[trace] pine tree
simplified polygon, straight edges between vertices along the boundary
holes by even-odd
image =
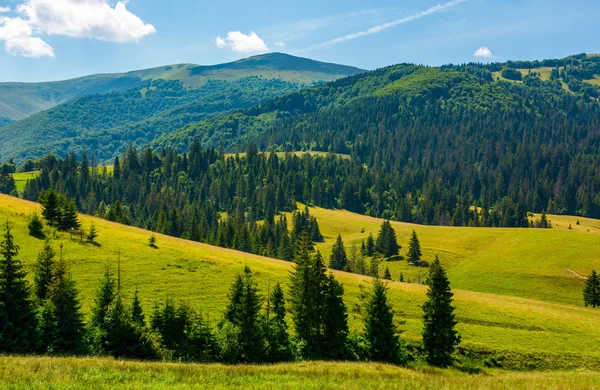
[[[376,245],[377,250],[382,256],[387,257],[397,256],[400,248],[398,244],[395,232],[389,221],[385,220],[382,224],[381,229],[377,238]]]
[[[600,307],[600,279],[596,271],[594,269],[587,279],[585,285],[583,294],[584,296],[584,303],[587,308],[589,306],[595,308]]]
[[[84,347],[83,343],[84,327],[83,316],[81,312],[81,306],[76,285],[69,274],[65,262],[61,259],[56,268],[54,280],[49,290],[49,299],[52,303],[56,325],[56,337],[52,345],[52,350],[57,353],[74,354],[83,352]]]
[[[385,362],[395,364],[399,364],[403,362],[405,354],[404,348],[399,339],[399,333],[394,322],[394,312],[392,307],[388,300],[388,291],[387,287],[382,281],[375,279],[373,283],[373,290],[368,301],[367,305],[365,321],[365,338],[368,343],[369,353],[369,358],[374,361]]]
[[[392,279],[390,271],[388,266],[387,265],[384,273],[383,279],[387,280],[391,280]]]
[[[376,247],[375,246],[375,241],[373,237],[372,233],[370,233],[365,247],[365,255],[369,257],[374,255]]]
[[[42,237],[42,239],[44,235],[43,230],[43,225],[42,221],[37,212],[35,212],[31,217],[28,224],[29,234],[34,237]]]
[[[157,248],[156,243],[156,239],[155,235],[151,235],[151,236],[148,241],[148,243],[150,247],[155,249]]]
[[[39,345],[38,325],[34,305],[31,298],[29,287],[25,279],[26,274],[20,261],[16,258],[19,253],[19,247],[15,244],[9,223],[7,222],[3,241],[0,245],[0,254],[2,258],[0,262],[0,353],[28,353],[36,350]]]
[[[62,216],[61,210],[61,206],[59,196],[51,189],[50,189],[40,197],[40,202],[42,205],[42,215],[47,222],[49,226],[55,227],[59,227]]]
[[[416,265],[420,263],[422,254],[421,249],[420,242],[418,238],[415,230],[414,229],[411,238],[409,242],[408,255],[408,260],[411,264]]]
[[[40,337],[41,352],[50,353],[54,353],[53,346],[56,340],[58,332],[58,326],[55,315],[54,307],[51,301],[48,299],[43,301],[39,311],[38,330]]]
[[[47,298],[49,289],[53,282],[54,278],[55,257],[56,255],[49,240],[45,240],[43,249],[38,255],[37,261],[35,265],[34,282],[34,294],[38,301],[42,302]]]
[[[65,198],[63,198],[61,208],[61,215],[58,227],[59,229],[64,231],[71,230],[78,230],[81,226],[81,225],[78,219],[78,211],[76,206],[74,200]]]
[[[269,350],[268,348],[269,361],[276,362],[287,361],[291,359],[290,343],[288,334],[287,323],[285,319],[286,313],[284,293],[279,282],[273,289],[268,303],[267,326],[265,333],[268,342]],[[269,317],[271,309],[274,317]]]
[[[96,239],[98,236],[97,230],[95,226],[94,222],[92,222],[88,233],[86,237],[87,242],[94,244],[96,241]]]
[[[444,269],[441,265],[437,256],[430,268],[427,283],[429,287],[427,294],[428,300],[423,304],[424,319],[423,342],[428,364],[443,367],[452,365],[452,355],[461,339],[459,334],[455,329],[456,322],[452,302],[453,293],[451,291],[448,278]]]
[[[336,242],[333,245],[332,252],[330,256],[330,260],[329,264],[330,268],[337,270],[343,270],[346,268],[348,261],[347,256],[342,239],[341,235],[338,235]]]
[[[141,302],[138,295],[138,290],[136,289],[134,296],[132,300],[131,309],[131,321],[140,328],[142,329],[146,326],[145,322],[145,318],[142,307]]]
[[[346,358],[346,344],[349,332],[347,320],[348,320],[347,309],[343,300],[344,290],[342,285],[335,278],[333,274],[326,276],[324,289],[322,293],[324,301],[323,314],[322,312],[323,324],[323,353],[326,358],[334,360],[341,360]]]
[[[107,267],[98,287],[93,306],[91,311],[90,328],[92,331],[92,341],[91,339],[93,349],[100,353],[104,353],[108,330],[107,323],[107,314],[117,295],[116,292],[116,283],[108,267]]]

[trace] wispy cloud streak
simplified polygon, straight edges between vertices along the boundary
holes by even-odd
[[[306,50],[325,48],[337,44],[378,33],[393,27],[419,19],[459,5],[468,1],[469,0],[453,0],[448,2],[436,5],[428,9],[400,19],[372,27],[366,30],[338,37],[328,41],[309,46]]]

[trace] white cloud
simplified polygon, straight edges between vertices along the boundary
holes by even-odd
[[[0,7],[0,13],[5,13],[10,12],[11,9],[8,7]]]
[[[107,0],[27,0],[15,8],[20,16],[11,18],[0,18],[0,40],[5,41],[5,48],[12,54],[32,57],[51,56],[55,55],[52,48],[40,38],[34,35],[56,35],[80,38],[88,38],[121,43],[128,42],[134,42],[156,31],[152,25],[144,23],[140,18],[126,9],[126,1],[119,1],[112,7]]]
[[[274,43],[274,46],[281,48],[282,48],[286,47],[286,43],[282,41],[279,41]]]
[[[340,43],[352,40],[358,38],[378,33],[401,24],[413,21],[439,12],[458,5],[469,0],[453,0],[448,2],[436,5],[424,11],[390,22],[375,26],[370,29],[350,34],[333,39],[319,44],[313,45],[306,49],[316,49],[328,47]]]
[[[494,55],[493,54],[490,49],[484,46],[476,50],[473,55],[476,57],[481,57],[490,58]]]
[[[265,43],[254,31],[247,35],[242,33],[239,31],[230,31],[225,38],[218,37],[215,42],[216,46],[219,48],[231,48],[231,50],[237,53],[249,53],[268,52],[269,49]]]

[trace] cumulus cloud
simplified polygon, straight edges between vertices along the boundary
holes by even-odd
[[[18,17],[0,17],[0,40],[4,40],[6,49],[12,54],[32,57],[53,56],[54,52],[50,46],[36,35],[57,35],[78,38],[88,38],[121,43],[134,42],[156,31],[152,25],[145,23],[137,16],[129,11],[126,6],[126,1],[119,1],[112,7],[107,0],[27,0],[16,7]]]
[[[475,51],[473,55],[476,57],[492,58],[493,54],[490,49],[484,46],[485,47],[481,47]]]
[[[8,7],[0,7],[0,13],[5,13],[10,12],[11,9]]]
[[[230,31],[225,38],[217,37],[215,43],[218,48],[228,48],[237,53],[249,53],[268,52],[269,48],[265,43],[255,32],[251,32],[247,35],[239,31]]]

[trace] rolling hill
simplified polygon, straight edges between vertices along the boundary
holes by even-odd
[[[460,272],[470,272],[468,268],[461,270],[453,251],[463,254],[463,263],[492,264],[505,258],[501,251],[496,259],[487,259],[470,252],[474,247],[487,247],[491,232],[475,230],[469,233],[469,240],[463,240],[464,228],[440,228],[445,232],[422,233],[426,256],[441,252],[443,261],[450,267],[450,274],[464,289],[455,289],[458,322],[464,348],[477,356],[497,356],[507,368],[559,368],[597,366],[600,356],[596,346],[600,340],[600,311],[584,308],[576,303],[554,303],[568,300],[568,293],[553,302],[522,297],[537,295],[538,283],[523,284],[520,291],[514,290],[510,293],[521,297],[477,292],[472,290],[485,290],[490,283],[512,287],[515,281],[504,273],[472,273],[472,281],[460,281]],[[157,250],[147,245],[150,232],[84,216],[80,216],[85,227],[93,220],[99,231],[99,246],[81,244],[77,238],[59,232],[55,241],[64,245],[63,250],[82,295],[84,311],[88,311],[98,280],[106,265],[116,266],[116,256],[120,251],[124,295],[128,297],[138,288],[145,308],[148,312],[154,303],[168,295],[188,302],[208,315],[212,323],[218,321],[226,301],[229,286],[246,264],[255,272],[261,290],[278,280],[287,285],[291,263],[266,258],[165,236],[157,235]],[[27,219],[40,205],[7,196],[0,196],[0,219],[12,221],[16,242],[22,249],[20,256],[30,272],[43,241],[27,235]],[[422,324],[420,306],[425,298],[426,286],[414,283],[391,282],[389,286],[392,301],[402,321],[403,339],[410,341],[419,341]],[[351,329],[361,329],[360,297],[371,281],[368,277],[336,271],[336,276],[343,284]],[[323,230],[328,238],[339,232],[351,237],[349,229],[356,235],[359,226],[374,227],[381,221],[365,220],[360,216],[340,213],[337,219],[332,216],[330,226],[324,222]],[[543,280],[546,276],[546,267],[551,271],[563,265],[558,257],[547,260],[548,266],[534,264],[525,256],[522,268],[514,268],[514,274],[521,273],[523,278]],[[538,247],[551,244],[556,237],[552,233],[539,232]],[[520,241],[509,236],[526,232],[522,230],[500,230],[510,244]],[[580,230],[558,232],[587,237],[585,221]],[[577,249],[572,249],[574,258],[580,252],[585,255],[586,242]],[[410,225],[397,225],[402,237]],[[569,290],[574,292],[581,281],[574,280]],[[583,272],[588,268],[580,264],[577,271]],[[534,250],[523,245],[524,252]],[[440,248],[447,248],[448,256]]]
[[[202,66],[194,64],[180,64],[115,74],[104,74],[92,75],[63,81],[36,83],[0,83],[0,116],[18,120],[48,109],[75,98],[93,94],[126,91],[142,84],[147,81],[161,79],[182,81],[186,87],[196,87],[204,85],[208,80],[221,80],[232,81],[251,76],[258,76],[266,79],[275,78],[290,82],[309,85],[315,82],[330,81],[337,78],[361,72],[361,70],[352,67],[318,62],[289,56],[279,53],[271,53],[229,63],[210,66]]]
[[[39,91],[47,85],[35,85],[37,95],[50,96],[54,107],[10,124],[5,121],[0,136],[0,160],[14,159],[18,162],[28,158],[36,159],[50,152],[62,156],[71,151],[78,152],[86,148],[93,150],[97,159],[106,160],[121,152],[130,142],[142,147],[159,136],[191,123],[219,114],[250,107],[261,102],[305,87],[362,72],[356,68],[324,63],[282,54],[275,53],[250,58],[227,64],[212,66],[178,65],[135,72],[119,75],[99,75],[75,80],[48,84],[53,88],[69,90],[59,97],[53,96],[59,92]],[[4,91],[0,83],[0,103],[3,98],[15,104],[19,103],[18,94],[26,95],[31,92]]]

